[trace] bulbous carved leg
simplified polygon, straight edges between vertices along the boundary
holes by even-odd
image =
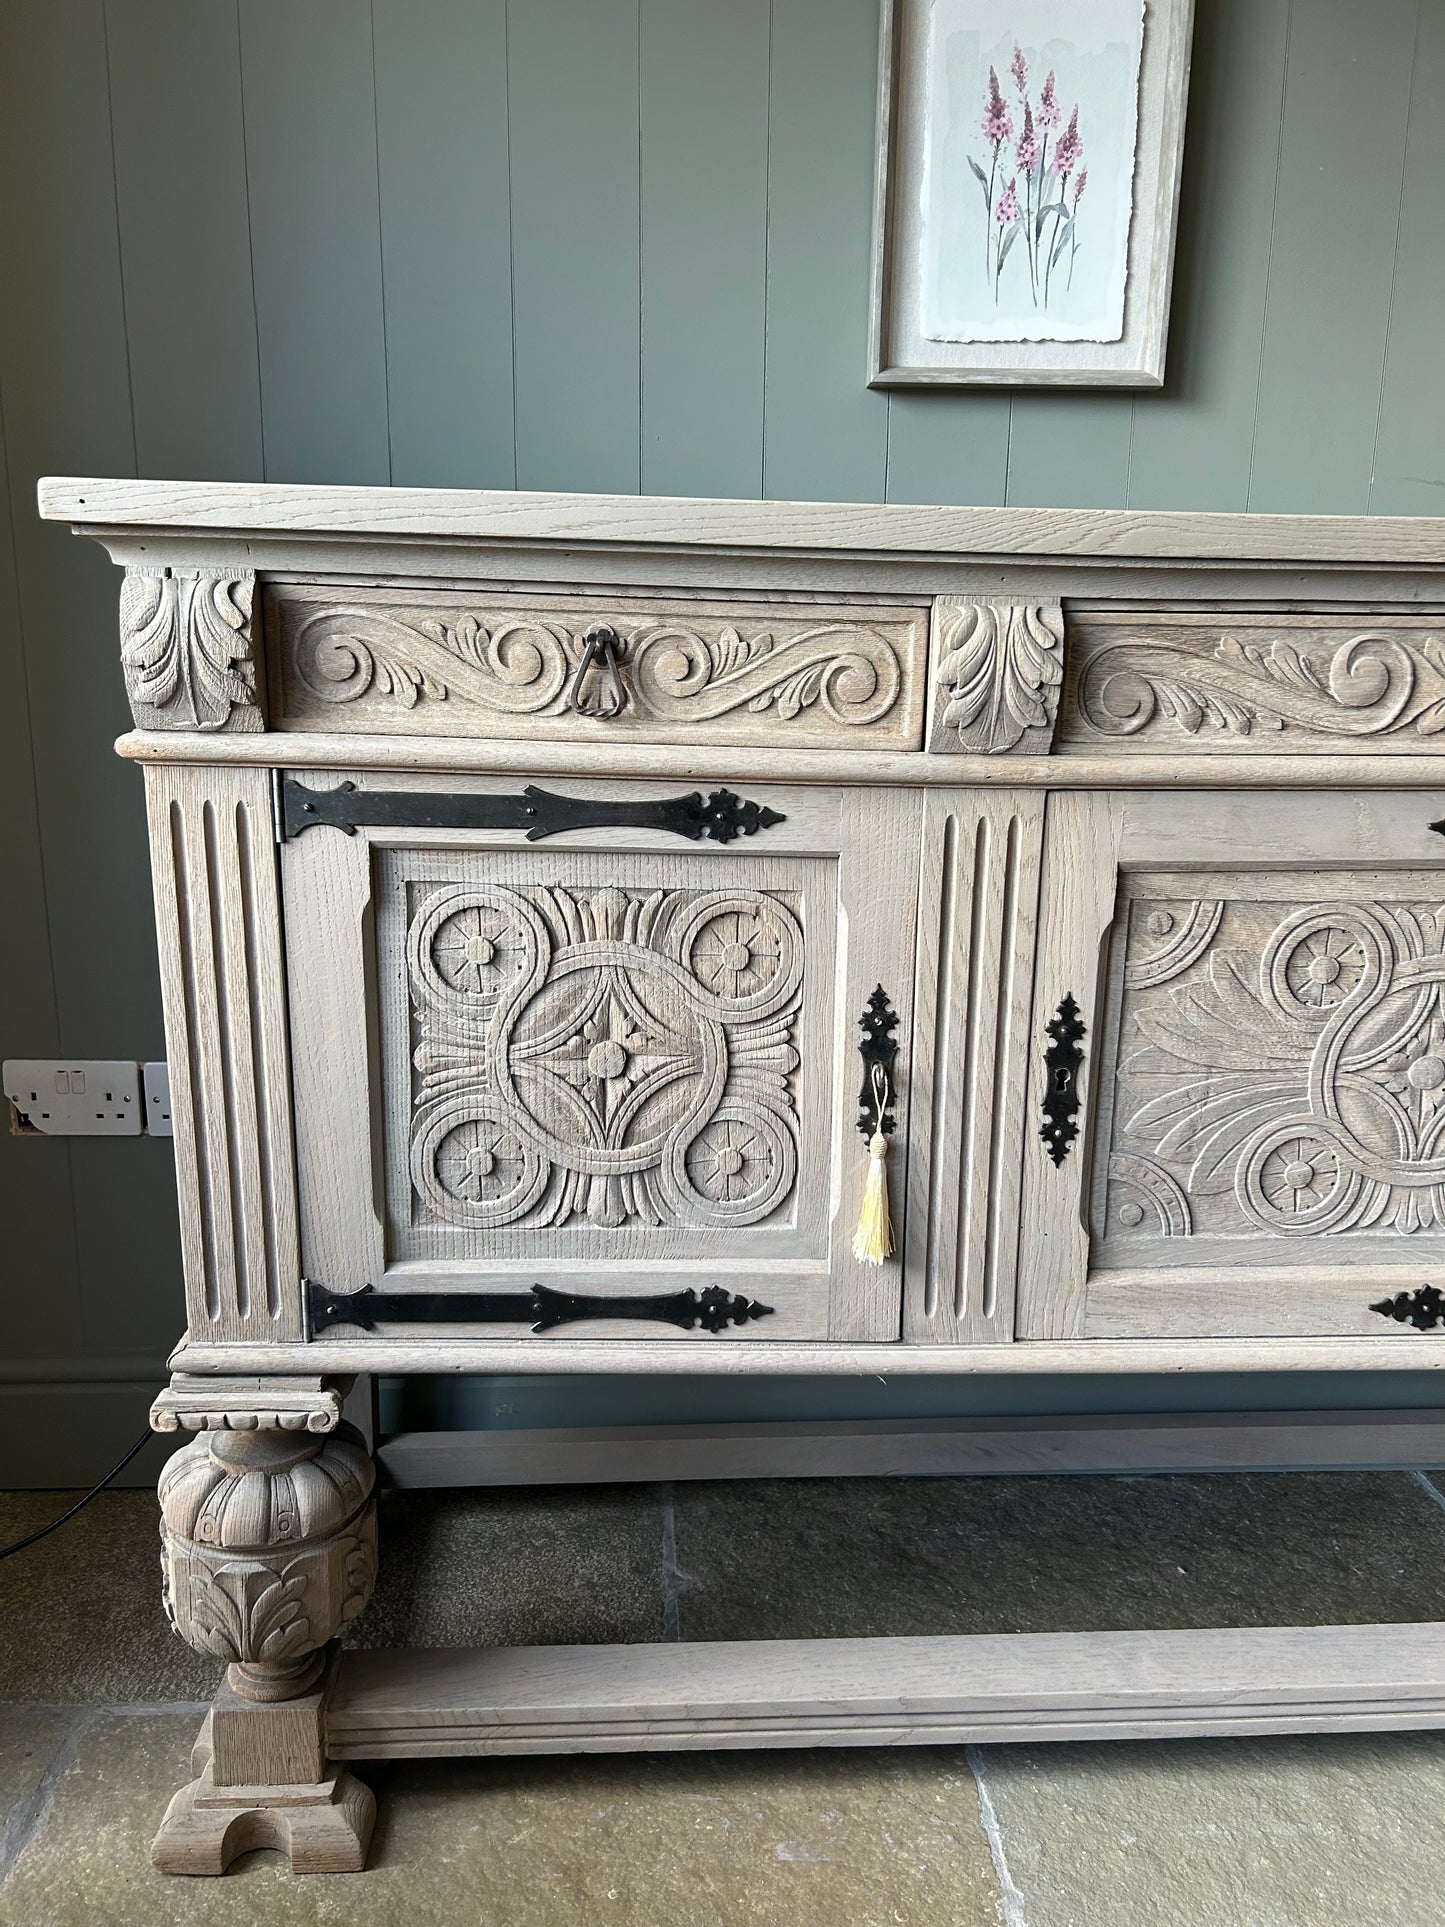
[[[349,1772],[326,1770],[323,1722],[331,1641],[368,1603],[377,1568],[373,1464],[359,1435],[344,1425],[331,1435],[264,1427],[205,1431],[169,1461],[160,1479],[164,1600],[172,1626],[191,1647],[227,1661],[227,1675],[198,1746],[198,1778],[174,1797],[155,1843],[152,1860],[164,1871],[220,1873],[236,1855],[263,1844],[287,1850],[295,1871],[353,1871],[363,1864],[375,1811],[371,1795]]]

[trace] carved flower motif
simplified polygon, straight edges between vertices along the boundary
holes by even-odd
[[[443,923],[432,943],[432,956],[438,972],[449,985],[466,995],[484,998],[497,997],[507,982],[526,966],[527,952],[520,935],[501,909],[479,904],[459,911]]]
[[[714,918],[692,947],[691,959],[694,972],[705,985],[716,994],[735,999],[761,989],[777,975],[782,947],[777,932],[765,925],[759,917],[737,911]]]
[[[771,1151],[765,1136],[739,1119],[722,1119],[710,1124],[691,1145],[685,1159],[689,1175],[698,1192],[713,1201],[736,1202],[751,1196],[765,1183],[771,1167]]]
[[[514,1131],[489,1119],[475,1119],[459,1125],[445,1136],[436,1152],[435,1167],[439,1184],[450,1196],[473,1203],[510,1194],[520,1182],[526,1163],[520,1140]]]
[[[1339,1177],[1339,1160],[1334,1150],[1321,1139],[1302,1135],[1281,1142],[1268,1153],[1260,1170],[1259,1183],[1264,1197],[1281,1217],[1299,1216],[1325,1201],[1330,1195]]]
[[[643,1029],[615,989],[610,989],[575,1033],[558,1049],[539,1057],[538,1062],[580,1091],[605,1126],[633,1088],[655,1072],[687,1061],[689,1054],[684,1038],[668,1039]]]
[[[1300,942],[1288,959],[1285,974],[1289,989],[1301,1004],[1321,1009],[1337,1006],[1359,985],[1365,969],[1365,954],[1359,942],[1343,929],[1327,928],[1313,932]]]
[[[1390,1055],[1373,1077],[1387,1090],[1403,1099],[1422,1125],[1445,1100],[1445,1024],[1437,1014],[1425,1029],[1404,1049]]]

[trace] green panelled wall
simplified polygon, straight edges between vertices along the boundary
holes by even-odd
[[[0,1],[0,819],[4,865],[0,1054],[159,1055],[161,1044],[138,780],[108,752],[126,719],[115,657],[115,578],[101,553],[34,519],[34,478],[45,471],[902,501],[1445,514],[1445,4],[1423,0],[1199,0],[1168,385],[1161,394],[870,393],[864,383],[877,0],[109,0]],[[81,1478],[136,1429],[180,1310],[170,1155],[163,1141],[38,1143],[0,1136],[0,1482]],[[524,1383],[469,1393],[473,1421],[688,1410],[675,1388]],[[708,1413],[865,1410],[855,1389],[799,1385],[710,1389]],[[1099,1386],[1056,1395],[1136,1402],[1164,1392]],[[1422,1388],[1401,1379],[1350,1394],[1417,1400]],[[1196,1394],[1235,1404],[1261,1388],[1212,1384]],[[977,1388],[911,1388],[908,1409]]]

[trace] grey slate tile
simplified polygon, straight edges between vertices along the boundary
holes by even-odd
[[[676,1486],[675,1503],[681,1634],[686,1640],[1344,1623],[1437,1618],[1445,1595],[1445,1515],[1407,1474],[1325,1474],[791,1481]]]
[[[1026,1927],[1437,1927],[1445,1917],[1445,1737],[1438,1733],[992,1748],[983,1750],[983,1773]]]
[[[638,1643],[662,1638],[662,1528],[658,1488],[617,1486],[464,1491],[398,1491],[382,1495],[380,1514],[380,1571],[375,1596],[346,1643],[366,1647],[501,1644]]]
[[[856,1752],[432,1762],[362,1769],[379,1798],[381,1814],[369,1869],[361,1875],[292,1877],[277,1854],[248,1855],[223,1879],[184,1879],[156,1874],[148,1864],[150,1840],[172,1790],[184,1780],[195,1720],[165,1716],[97,1721],[57,1790],[48,1824],[0,1887],[0,1927],[312,1927],[493,1927],[741,1927],[1003,1927],[990,1856],[979,1822],[975,1787],[961,1756]]]

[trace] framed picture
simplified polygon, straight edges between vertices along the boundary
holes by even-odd
[[[869,385],[937,384],[1159,386],[1163,380],[1194,0],[883,0]]]

